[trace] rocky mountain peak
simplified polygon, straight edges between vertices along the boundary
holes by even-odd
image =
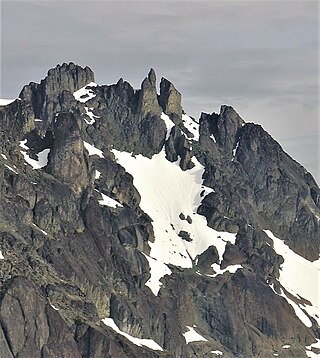
[[[160,91],[159,102],[164,112],[171,116],[173,121],[181,121],[182,115],[181,95],[179,91],[177,91],[173,84],[168,80],[162,77],[160,84]]]
[[[220,356],[231,358],[285,357],[306,358],[318,352],[320,321],[318,311],[320,304],[316,289],[319,277],[320,227],[320,190],[310,174],[282,150],[281,146],[259,125],[245,122],[232,107],[223,105],[218,113],[202,113],[199,121],[182,111],[181,95],[170,81],[162,77],[158,96],[155,71],[151,69],[138,91],[122,78],[114,85],[96,85],[91,69],[70,63],[51,69],[44,80],[24,87],[19,100],[0,108],[0,356],[14,358],[44,357],[185,358]]]
[[[154,69],[152,68],[151,68],[148,74],[148,78],[151,85],[151,86],[156,87],[156,74]]]
[[[151,68],[147,77],[142,81],[139,99],[138,111],[144,117],[148,115],[159,116],[161,115],[161,109],[158,102],[157,92],[156,85],[156,76],[155,71]]]

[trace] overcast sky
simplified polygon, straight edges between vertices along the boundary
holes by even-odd
[[[138,88],[151,67],[155,68],[159,81],[162,76],[171,80],[183,96],[183,107],[188,114],[198,118],[201,112],[218,112],[221,104],[232,105],[245,121],[259,123],[275,138],[292,157],[303,164],[320,183],[319,82],[318,72],[319,52],[319,5],[317,1],[240,1],[116,1],[7,1],[1,0],[1,98],[15,98],[23,86],[31,81],[39,82],[46,74],[48,69],[59,63],[71,61],[93,69],[98,84],[110,84],[122,77]]]

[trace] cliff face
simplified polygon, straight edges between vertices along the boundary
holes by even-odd
[[[155,71],[151,70],[138,91],[121,79],[112,86],[96,85],[92,70],[69,63],[51,69],[41,84],[31,83],[24,87],[17,100],[0,108],[0,251],[0,356],[21,358],[114,357],[244,357],[306,357],[317,350],[313,345],[320,337],[317,301],[319,254],[320,191],[310,173],[286,154],[278,143],[258,125],[244,122],[232,107],[222,106],[219,114],[202,113],[199,122],[186,115],[181,107],[181,95],[168,80],[162,79],[158,96]]]

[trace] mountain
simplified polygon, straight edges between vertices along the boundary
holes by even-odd
[[[122,79],[112,85],[97,85],[91,68],[68,63],[51,69],[44,80],[24,86],[17,100],[0,103],[0,236],[0,358],[40,358],[241,357],[316,357],[320,352],[319,272],[320,268],[319,251],[320,191],[311,174],[284,152],[279,144],[259,125],[245,122],[231,106],[222,105],[219,113],[202,113],[199,120],[189,117],[182,108],[181,95],[171,82],[162,77],[158,94],[155,71],[151,69],[138,90]]]

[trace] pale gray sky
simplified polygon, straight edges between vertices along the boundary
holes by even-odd
[[[319,52],[319,1],[213,1],[60,1],[9,1],[1,0],[1,98],[15,98],[25,83],[32,81],[39,82],[46,74],[48,69],[59,63],[72,61],[81,65],[91,67],[99,84],[115,83],[121,76],[137,88],[151,67],[155,68],[159,80],[163,76],[172,81],[183,96],[183,106],[187,113],[198,118],[201,112],[218,112],[221,104],[232,105],[245,121],[259,123],[276,139],[291,156],[305,166],[320,183],[319,79],[318,74]]]

